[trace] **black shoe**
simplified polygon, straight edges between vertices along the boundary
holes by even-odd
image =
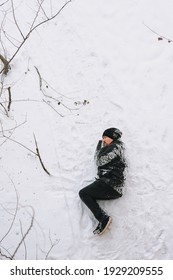
[[[93,234],[96,234],[100,232],[101,226],[101,222],[99,222],[96,228],[93,232]]]
[[[99,230],[97,233],[100,235],[102,235],[106,230],[109,226],[112,221],[112,218],[110,216],[106,217],[102,222]]]

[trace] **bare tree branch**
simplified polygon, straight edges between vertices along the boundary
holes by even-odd
[[[11,261],[11,255],[10,257],[2,253],[1,248],[0,249],[0,256],[4,257],[2,258],[10,259]]]
[[[4,80],[5,78],[2,74],[0,84],[1,84],[0,93],[0,98],[2,96],[4,89]]]
[[[4,3],[0,4],[0,7],[7,3],[9,0],[5,1]]]
[[[0,144],[1,147],[5,142],[8,142],[6,141],[10,140],[14,141],[11,139],[12,135],[16,129],[26,123],[26,120],[22,123],[18,125],[16,124],[17,125],[13,128],[8,129],[4,130],[2,124],[1,119],[0,122],[1,129],[0,133],[2,133],[2,137],[6,139]],[[6,131],[11,132],[10,136],[6,137],[8,136],[5,136],[4,132]],[[17,144],[19,144],[18,142]]]
[[[12,103],[11,94],[11,87],[8,87],[9,100],[8,105],[8,113],[10,111],[11,103]]]
[[[5,64],[2,70],[1,68],[0,74],[3,73],[7,66],[8,68],[11,62],[15,57],[18,53],[26,41],[30,36],[32,32],[40,26],[48,22],[49,21],[50,21],[57,17],[65,7],[65,6],[71,2],[71,0],[68,1],[60,8],[58,12],[49,18],[47,18],[34,26],[33,27],[33,22],[30,29],[28,33],[24,37],[22,42],[9,60],[6,65]],[[35,23],[35,19],[38,17],[39,9],[40,11],[40,6],[39,6],[36,16],[34,20]]]
[[[3,31],[3,26],[5,21],[6,15],[8,13],[5,12],[3,19],[1,23],[0,30],[0,42],[4,53],[5,55],[5,47],[2,41],[2,33],[4,30]]]
[[[167,43],[173,42],[173,39],[170,39],[162,35],[161,35],[152,29],[143,22],[143,23],[150,31],[159,36],[158,39],[159,40],[161,40],[165,39],[169,42]]]
[[[5,89],[4,88],[4,80],[5,78],[2,74],[1,79],[0,85],[1,83],[0,92],[0,97],[1,97]],[[9,117],[8,110],[7,111],[6,107],[2,104],[7,102],[0,102],[0,106],[4,109],[5,113],[6,116]]]
[[[51,239],[50,232],[49,233],[49,238],[51,245],[50,249],[48,251],[45,257],[45,260],[47,260],[49,255],[52,250],[60,241],[60,239],[56,242],[53,243]]]
[[[59,116],[64,117],[64,115],[60,114],[51,104],[43,99],[43,102],[53,109]]]
[[[46,18],[48,19],[48,17],[45,11],[42,6],[41,4],[41,9]],[[38,4],[40,4],[39,0],[37,0]],[[42,1],[42,3],[43,3],[43,2]]]
[[[11,138],[11,134],[10,136],[6,136],[4,133],[3,126],[2,127],[2,123],[0,120],[1,127],[1,131],[4,138],[6,138],[6,139],[11,141],[21,146],[26,149],[32,153],[37,156],[37,154],[33,151],[21,143]],[[4,144],[2,143],[0,146],[1,146]]]
[[[50,21],[57,17],[65,7],[65,6],[69,4],[72,0],[67,1],[61,8],[60,8],[58,12],[49,18],[48,18],[34,26],[31,30],[31,33],[33,31],[40,26],[48,22],[49,21]]]
[[[40,90],[46,98],[49,98],[49,100],[52,100],[56,102],[56,104],[61,105],[65,108],[71,112],[71,111],[75,111],[79,109],[70,108],[63,103],[63,102],[58,99],[46,94],[44,89],[42,88],[43,86],[43,82],[45,83],[47,88],[48,88],[48,84],[50,89],[61,96],[61,98],[63,97],[67,99],[71,99],[69,98],[68,98],[64,95],[58,92],[52,87],[50,86],[48,82],[43,79],[37,67],[35,65],[35,68],[39,77],[39,84]],[[63,115],[56,110],[50,103],[50,101],[47,101],[43,99],[43,103],[44,102],[53,109],[56,113],[62,117],[64,117],[64,115]]]
[[[0,122],[2,131],[1,130],[0,133],[2,132],[3,136],[4,134],[4,132],[9,131],[13,131],[23,125],[28,121],[26,120],[21,123],[17,125],[16,123],[16,126],[11,128],[7,129],[4,130],[2,124],[1,120]]]
[[[0,54],[0,59],[4,65],[3,70],[2,69],[0,73],[3,73],[4,75],[8,75],[7,74],[10,69],[10,66],[8,61]]]
[[[20,223],[20,228],[23,241],[25,253],[25,261],[27,258],[27,249],[24,236],[23,232],[22,223],[23,222],[19,221]]]
[[[50,175],[50,174],[46,168],[45,167],[41,158],[41,157],[38,146],[37,141],[34,133],[34,138],[35,142],[37,155],[40,161],[42,167],[47,174]]]
[[[14,222],[15,221],[18,209],[19,201],[19,197],[17,191],[17,190],[14,183],[10,177],[8,176],[14,188],[16,196],[16,205],[14,215],[10,226],[5,235],[1,238],[0,243],[1,244],[2,242],[7,236],[11,230],[13,226]]]
[[[21,245],[22,244],[29,233],[33,226],[35,214],[34,210],[32,207],[33,213],[32,217],[31,222],[26,232],[23,236],[21,240],[15,250],[11,257],[13,260],[15,256]]]
[[[1,30],[3,33],[5,38],[16,48],[18,48],[21,43],[22,42],[18,40],[9,34],[4,30],[3,26],[2,26]],[[16,43],[14,43],[15,40]],[[3,49],[5,49],[4,47]],[[1,43],[2,45],[2,42]],[[5,54],[5,51],[4,52]]]
[[[4,109],[5,113],[7,116],[8,118],[8,115],[9,117],[8,112],[5,107],[1,102],[0,105],[3,109]]]
[[[4,135],[3,136],[3,137],[21,146],[29,151],[35,155],[38,156],[37,153],[36,153],[21,143],[11,138],[10,139],[10,135],[9,137]],[[2,145],[2,144],[1,143],[1,145]]]
[[[35,143],[36,147],[36,152],[33,151],[21,143],[11,138],[11,134],[10,136],[5,136],[2,124],[2,123],[0,120],[1,130],[3,137],[21,146],[26,149],[32,153],[36,156],[38,157],[42,167],[47,174],[50,175],[51,175],[48,171],[44,165],[44,164],[41,157],[37,142],[35,135],[34,136]],[[1,146],[4,144],[2,143],[0,146]]]
[[[35,65],[35,68],[39,77],[39,81],[40,91],[42,91],[42,78],[40,73],[37,67]]]
[[[42,5],[45,0],[42,0],[40,3],[37,1],[39,4],[39,6],[34,19],[32,23],[30,28],[30,32],[31,32],[38,17],[40,10],[42,7]]]
[[[12,11],[15,24],[17,27],[17,28],[19,31],[23,39],[25,39],[25,38],[19,26],[15,15],[14,6],[13,0],[11,0]]]

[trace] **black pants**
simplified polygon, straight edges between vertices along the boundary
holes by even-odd
[[[101,223],[107,214],[103,211],[99,205],[96,200],[106,200],[115,199],[121,196],[118,192],[101,180],[100,179],[93,182],[93,183],[87,186],[79,191],[79,195],[81,199],[92,212],[97,220]]]

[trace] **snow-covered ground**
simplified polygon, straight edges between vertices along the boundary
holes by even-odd
[[[30,36],[11,63],[11,69],[4,81],[4,89],[11,86],[12,102],[8,118],[0,107],[1,130],[0,135],[0,165],[1,173],[0,196],[0,244],[1,252],[8,257],[14,254],[14,259],[85,259],[173,259],[173,241],[172,237],[173,227],[173,156],[171,148],[173,141],[172,121],[173,117],[172,103],[173,81],[173,43],[165,39],[157,40],[161,35],[173,40],[173,19],[172,14],[173,4],[172,0],[72,0],[62,11],[58,17],[38,27]],[[92,232],[97,223],[90,212],[80,200],[78,194],[80,189],[93,181],[96,174],[96,169],[93,158],[96,145],[104,130],[109,127],[118,127],[123,133],[122,139],[126,146],[126,156],[129,164],[124,195],[121,199],[100,203],[113,218],[111,229],[101,236],[94,236]],[[38,2],[17,0],[15,4],[15,14],[21,29],[26,33],[34,17]],[[4,27],[12,37],[21,42],[20,34],[12,20],[13,16],[11,10],[8,11]],[[46,0],[43,7],[47,14],[58,10],[66,1],[50,1]],[[51,176],[45,173],[38,158],[33,154],[35,143],[33,133],[36,138],[42,159]],[[6,39],[5,46],[7,58],[11,57],[15,50],[14,46]],[[5,10],[10,7],[10,1],[0,7],[1,21]],[[1,94],[0,101],[8,100],[8,92],[4,90]],[[20,242],[27,232],[26,238],[19,248]],[[3,133],[10,138],[9,140],[2,137]],[[26,147],[21,146],[10,139],[17,141]],[[0,54],[4,55],[1,43]],[[8,102],[2,104],[7,106]]]

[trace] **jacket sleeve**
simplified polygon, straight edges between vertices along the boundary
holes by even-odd
[[[99,140],[95,151],[94,158],[96,160],[99,153],[103,145],[102,140]]]
[[[104,154],[99,156],[99,153],[96,160],[97,167],[98,166],[102,166],[111,162],[111,161],[117,157],[121,156],[121,148],[122,147],[119,146],[115,147],[110,151]]]

